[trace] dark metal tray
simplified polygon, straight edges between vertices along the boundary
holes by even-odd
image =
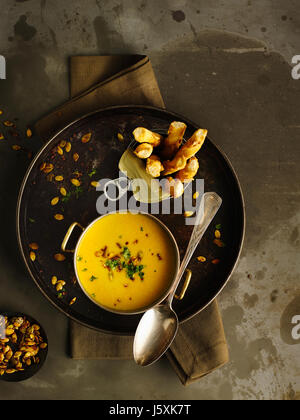
[[[83,117],[69,125],[53,137],[40,151],[31,164],[26,174],[20,191],[17,209],[17,232],[19,244],[24,261],[35,283],[52,304],[72,319],[92,328],[105,332],[120,334],[134,334],[141,315],[117,315],[101,309],[87,298],[75,280],[72,254],[66,254],[66,260],[60,263],[54,259],[54,255],[60,252],[60,245],[69,225],[76,220],[85,227],[99,216],[96,210],[96,201],[101,193],[91,186],[91,181],[106,178],[114,179],[119,177],[118,161],[132,139],[132,131],[138,126],[144,126],[153,130],[168,130],[169,124],[174,120],[186,122],[187,126],[186,137],[188,138],[200,126],[179,115],[162,109],[145,106],[122,106],[103,109]],[[197,178],[205,180],[205,191],[215,191],[223,198],[222,206],[201,242],[189,266],[193,273],[190,285],[183,300],[174,302],[174,307],[181,323],[205,308],[220,292],[228,280],[238,260],[244,236],[245,213],[241,188],[228,158],[207,138],[204,145],[197,155],[200,165]],[[193,227],[185,225],[185,217],[181,214],[157,215],[169,228],[176,238],[182,258],[185,251]],[[60,195],[59,190],[63,185],[70,194],[65,200],[53,207],[50,203],[52,198]],[[213,241],[216,224],[221,224],[222,238],[226,246],[218,247]],[[61,155],[56,152],[56,148],[62,140],[71,141],[72,150]],[[52,275],[65,281],[64,293],[58,293],[51,282]],[[45,162],[54,164],[54,170],[48,175],[43,173],[39,167]],[[29,243],[36,243],[40,246],[36,252],[36,261],[30,259]],[[70,183],[70,179],[77,176],[76,171],[80,173],[81,185],[79,189]],[[84,145],[81,141],[81,135],[92,132],[92,139]],[[55,213],[63,213],[65,219],[59,222],[53,218]],[[64,176],[64,182],[56,182],[52,174]],[[195,258],[200,255],[206,257],[206,262],[202,263]],[[79,158],[76,163],[73,158],[73,153],[78,153]],[[118,139],[118,132],[124,136],[123,142]],[[78,298],[73,305],[68,304],[74,297]],[[216,259],[220,260],[218,264],[211,263]]]

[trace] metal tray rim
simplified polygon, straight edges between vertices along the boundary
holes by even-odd
[[[22,244],[20,228],[20,215],[22,199],[25,187],[30,173],[36,162],[47,147],[65,130],[78,122],[98,113],[119,109],[123,109],[136,108],[141,110],[145,109],[163,112],[172,116],[178,120],[183,119],[191,125],[196,126],[200,125],[179,114],[168,109],[156,107],[148,105],[133,105],[120,105],[101,108],[84,115],[76,119],[69,123],[50,137],[50,138],[38,152],[29,166],[25,174],[19,191],[16,209],[16,232],[19,249],[22,257],[29,273],[38,288],[51,304],[70,319],[88,328],[108,334],[119,335],[125,335],[130,336],[134,334],[130,333],[126,333],[115,331],[109,331],[97,328],[77,319],[69,313],[61,308],[52,300],[48,296],[38,283],[27,262]],[[235,170],[226,154],[209,138],[209,140],[217,150],[221,154],[232,173],[237,185],[240,195],[242,215],[242,232],[239,245],[239,251],[233,266],[223,285],[211,300],[205,305],[192,315],[187,317],[179,322],[182,324],[197,315],[205,309],[218,297],[229,281],[239,261],[243,247],[245,236],[246,219],[245,202],[239,179]]]

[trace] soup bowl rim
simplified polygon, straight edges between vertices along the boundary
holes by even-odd
[[[98,217],[85,227],[78,240],[75,247],[73,260],[75,273],[77,281],[80,287],[86,296],[95,304],[99,307],[107,311],[120,315],[135,315],[143,313],[157,305],[161,304],[168,296],[172,289],[178,273],[180,265],[180,254],[178,246],[176,240],[174,236],[170,230],[163,222],[153,215],[139,210],[120,210],[118,211],[112,211]],[[123,311],[111,308],[103,305],[88,294],[81,282],[78,272],[77,267],[77,259],[79,247],[86,233],[100,220],[108,216],[116,214],[129,214],[140,214],[152,218],[155,222],[159,224],[162,229],[166,232],[171,244],[173,245],[175,258],[175,267],[173,279],[171,280],[169,285],[163,294],[158,298],[150,304],[146,306],[139,309],[133,310],[123,310]]]

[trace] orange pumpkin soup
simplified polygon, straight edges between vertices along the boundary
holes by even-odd
[[[137,214],[129,213],[116,213],[107,215],[95,221],[82,236],[76,251],[76,266],[77,276],[86,294],[94,301],[104,308],[119,312],[138,312],[160,300],[168,290],[174,278],[177,268],[177,256],[175,246],[167,232],[154,218],[144,214]]]

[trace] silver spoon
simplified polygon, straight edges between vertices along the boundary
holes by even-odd
[[[165,301],[145,312],[140,321],[137,328],[134,339],[133,348],[134,359],[137,364],[144,366],[150,365],[159,359],[167,350],[176,336],[179,322],[176,314],[172,307],[172,303],[176,290],[190,260],[203,235],[216,214],[222,203],[222,199],[214,192],[208,192],[203,195],[196,218],[194,228],[188,245],[187,250],[179,270],[177,277],[169,294]]]

